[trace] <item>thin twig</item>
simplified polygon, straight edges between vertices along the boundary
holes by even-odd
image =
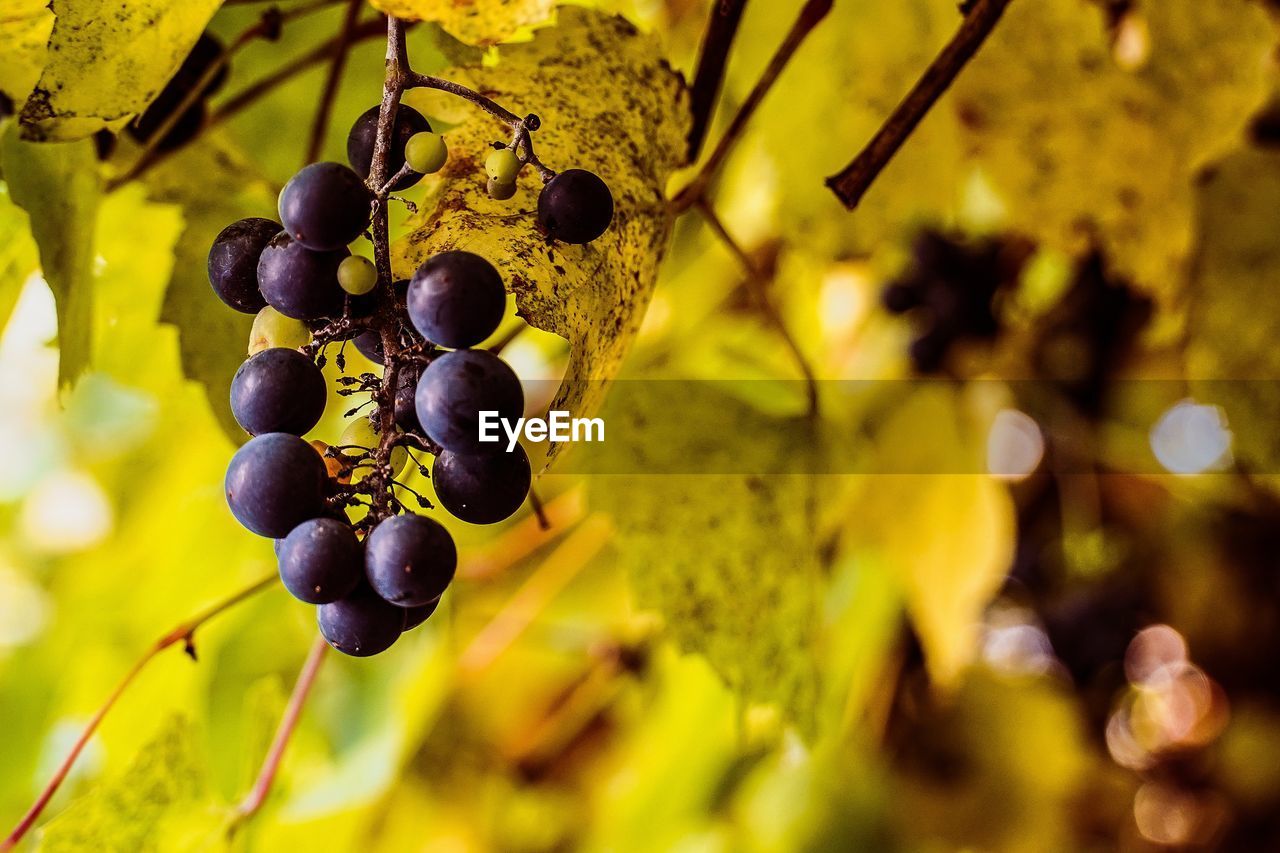
[[[696,176],[673,200],[672,206],[677,213],[687,210],[702,198],[756,110],[805,39],[831,10],[833,0],[809,0],[802,9],[788,34],[748,96],[741,106],[715,148]]]
[[[317,161],[321,155],[333,107],[347,61],[352,37],[366,0],[349,0],[341,31],[334,45],[332,57],[325,83],[313,123],[306,152],[304,165]]]
[[[927,113],[945,92],[992,32],[1011,0],[975,0],[957,32],[932,62],[912,89],[861,152],[840,172],[827,178],[825,182],[848,209],[854,209],[873,182]]]
[[[522,164],[532,165],[545,183],[553,177],[556,173],[540,161],[534,152],[530,133],[537,130],[540,125],[539,117],[532,113],[522,118],[486,96],[468,87],[446,79],[410,71],[404,75],[404,88],[429,88],[445,92],[463,99],[482,109],[507,126],[512,132],[511,148],[516,152]]]
[[[14,849],[32,827],[66,778],[75,762],[109,711],[151,660],[164,650],[181,642],[188,655],[195,659],[194,635],[197,629],[226,610],[273,585],[276,581],[276,573],[272,574],[238,591],[191,618],[179,624],[156,641],[133,665],[94,714],[55,773],[26,814],[6,839],[0,843],[0,853]]]
[[[765,284],[765,278],[753,260],[729,233],[709,203],[704,199],[698,199],[696,207],[722,242],[729,248],[744,268],[748,289],[768,322],[775,330],[791,354],[806,382],[807,413],[810,418],[816,418],[820,410],[818,390],[815,374],[806,357],[769,298]]]
[[[693,83],[690,88],[692,123],[687,137],[689,162],[696,161],[702,146],[713,110],[721,88],[729,54],[738,30],[741,18],[748,0],[718,0],[713,5],[702,41],[698,63]]]
[[[545,510],[543,502],[535,489],[531,487],[529,491],[529,499],[535,516],[541,529],[546,532],[551,529],[551,522]]]
[[[247,820],[260,810],[275,780],[285,751],[296,728],[329,646],[322,636],[317,635],[299,675],[266,757],[253,787],[236,809],[228,834],[232,834]]]

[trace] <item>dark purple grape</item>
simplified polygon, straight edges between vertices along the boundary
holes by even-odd
[[[347,142],[347,157],[352,168],[363,180],[368,178],[376,140],[380,106],[374,106],[362,114],[351,127]],[[387,160],[387,178],[394,176],[405,165],[405,147],[410,137],[419,132],[430,132],[432,128],[428,120],[412,107],[401,104],[396,113]],[[392,185],[392,189],[403,190],[415,185],[424,176],[418,173],[411,172]]]
[[[407,632],[423,623],[432,616],[437,609],[441,599],[438,597],[425,605],[405,609],[406,619],[403,631]]]
[[[285,433],[268,433],[253,438],[237,451],[230,462],[225,480],[227,502],[234,516],[246,528],[259,535],[276,538],[286,537],[301,522],[320,516],[324,509],[323,497],[326,474],[324,461],[312,446],[299,437]]]
[[[550,236],[566,243],[583,244],[594,240],[606,231],[612,219],[614,205],[610,190],[603,180],[593,173],[582,169],[570,169],[555,175],[541,190],[538,202],[538,220]]]
[[[402,607],[417,607],[428,603],[442,594],[453,578],[457,563],[457,551],[449,532],[436,521],[419,515],[410,514],[389,517],[378,524],[366,538],[366,574],[373,589],[385,600]]]
[[[450,348],[464,348],[478,344],[496,330],[504,314],[506,294],[501,277],[493,265],[481,256],[465,251],[446,251],[431,257],[416,270],[408,290],[407,309],[411,321],[419,333],[437,345]]]
[[[367,584],[361,583],[348,595],[336,601],[317,606],[317,620],[321,633],[332,647],[345,654],[357,657],[366,657],[378,654],[390,648],[402,632],[406,617],[405,609],[390,604],[376,594]]]
[[[352,341],[357,350],[368,359],[377,364],[384,364],[384,349],[379,331],[373,330],[368,330],[356,336]]]
[[[370,223],[372,195],[359,176],[344,164],[323,162],[306,166],[289,181],[279,197],[279,215],[285,229],[297,242],[309,249],[322,252],[343,249],[366,229]]]
[[[421,375],[421,367],[413,364],[407,364],[401,367],[397,380],[394,402],[394,415],[397,425],[405,432],[422,434],[423,430],[417,416],[415,401],[417,384]]]
[[[300,436],[314,427],[323,414],[327,397],[327,388],[322,371],[312,360],[295,349],[271,348],[258,353],[241,365],[232,381],[230,398],[232,411],[238,423],[251,435],[275,432],[284,432]]]
[[[279,572],[284,586],[295,597],[310,604],[323,604],[335,601],[351,593],[364,577],[363,549],[350,526],[332,518],[317,518],[306,521],[294,528],[284,540],[278,550]]]
[[[263,250],[282,229],[278,223],[266,218],[252,217],[237,221],[223,229],[215,239],[209,252],[207,265],[209,280],[217,296],[230,307],[244,313],[255,314],[268,304],[258,287],[258,266]]]
[[[436,457],[432,468],[431,479],[439,502],[453,516],[472,524],[492,524],[507,518],[519,509],[528,494],[531,483],[531,469],[527,455],[519,444],[512,451],[493,453],[480,456],[467,456],[444,451]]]
[[[259,289],[267,303],[283,314],[294,319],[312,320],[341,315],[344,303],[344,293],[337,281],[337,267],[351,253],[344,247],[336,251],[320,252],[309,250],[283,232],[272,239],[262,252],[257,271]]]
[[[501,452],[505,449],[505,439],[499,425],[498,434],[503,440],[483,443],[479,439],[480,412],[496,412],[496,417],[513,423],[523,414],[523,393],[519,380],[509,366],[491,352],[475,350],[458,350],[438,357],[425,369],[417,386],[415,404],[419,421],[429,437],[448,451],[470,454]]]
[[[187,144],[197,136],[204,124],[207,110],[203,101],[197,101],[182,114],[165,135],[155,146],[157,151],[166,152],[175,150]],[[146,143],[160,128],[163,123],[168,120],[168,115],[181,102],[176,100],[168,110],[162,111],[157,109],[155,104],[126,127],[126,131],[139,142]]]

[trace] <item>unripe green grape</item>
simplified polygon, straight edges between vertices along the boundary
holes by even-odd
[[[515,152],[508,148],[502,148],[491,151],[486,160],[486,171],[490,179],[501,184],[513,184],[521,165]]]
[[[373,451],[380,445],[381,435],[375,430],[371,417],[359,417],[352,421],[345,429],[338,443],[344,455],[349,456],[356,452],[351,449],[358,446]],[[408,466],[409,456],[406,448],[401,445],[393,449],[390,458],[390,462],[394,477],[401,477]],[[350,476],[351,482],[357,483],[364,479],[373,469],[369,464],[363,464],[352,472]]]
[[[252,356],[264,350],[272,348],[282,348],[297,349],[311,342],[311,334],[304,322],[285,316],[271,306],[266,306],[257,313],[253,322],[248,347],[248,355]]]
[[[411,169],[422,174],[434,173],[443,167],[448,157],[447,147],[443,137],[439,134],[431,132],[420,132],[410,137],[405,148],[405,158]]]
[[[514,195],[516,187],[514,181],[507,183],[500,182],[493,178],[490,178],[487,183],[487,189],[489,196],[497,200],[505,200],[509,199]]]
[[[352,295],[362,295],[371,291],[377,283],[377,272],[373,263],[364,257],[358,256],[351,256],[344,259],[338,266],[337,275],[339,283],[343,290]]]

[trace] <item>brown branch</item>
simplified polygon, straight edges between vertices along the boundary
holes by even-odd
[[[672,206],[677,213],[685,211],[704,196],[710,184],[737,142],[750,119],[804,40],[831,10],[833,0],[809,0],[799,14],[791,29],[748,96],[741,106],[715,148],[697,175],[673,200]]]
[[[807,413],[810,418],[816,418],[820,410],[818,390],[815,374],[806,357],[770,299],[765,286],[765,277],[753,260],[729,233],[709,203],[704,199],[699,199],[695,205],[718,237],[738,260],[746,273],[747,287],[767,321],[774,329],[792,356],[806,383]]]
[[[32,827],[66,778],[73,765],[109,711],[151,660],[164,650],[180,642],[189,656],[195,658],[194,635],[197,629],[218,615],[275,583],[277,577],[274,573],[238,591],[193,617],[179,624],[156,641],[132,666],[87,723],[71,750],[23,818],[5,840],[0,843],[0,853],[13,850]]]
[[[347,61],[350,44],[362,10],[365,4],[364,0],[348,0],[348,4],[339,36],[334,43],[333,52],[324,87],[311,130],[305,157],[304,165],[315,162],[320,158],[333,107]]]
[[[687,138],[689,162],[694,162],[700,153],[716,101],[720,93],[728,57],[748,0],[717,0],[712,8],[702,42],[693,84],[690,88],[692,122]]]
[[[992,32],[1011,0],[975,0],[957,32],[928,67],[915,85],[866,146],[845,168],[825,181],[848,210],[855,208],[873,182],[927,113],[945,92]]]
[[[299,675],[266,757],[253,787],[236,809],[234,817],[228,829],[228,835],[234,834],[237,829],[260,810],[273,785],[288,744],[300,720],[302,712],[329,647],[323,637],[318,635],[314,641]]]

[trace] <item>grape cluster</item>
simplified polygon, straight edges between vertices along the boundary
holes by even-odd
[[[409,280],[390,281],[349,246],[368,234],[373,217],[391,189],[406,189],[447,162],[447,147],[422,114],[401,105],[391,131],[384,187],[370,185],[379,114],[378,106],[360,115],[348,135],[348,165],[326,161],[305,166],[279,194],[279,220],[249,217],[226,226],[211,246],[207,271],[216,296],[236,311],[255,314],[247,359],[236,372],[230,390],[231,413],[251,438],[232,457],[225,480],[226,499],[235,518],[252,532],[275,539],[281,582],[297,599],[317,606],[319,628],[330,645],[350,655],[369,656],[389,648],[403,632],[428,620],[455,574],[458,557],[453,538],[439,522],[408,510],[401,495],[410,494],[424,510],[432,504],[401,481],[412,466],[431,478],[439,505],[459,519],[474,524],[498,523],[518,510],[531,488],[531,465],[523,448],[479,441],[479,412],[492,410],[513,421],[524,412],[524,393],[515,372],[493,352],[474,348],[496,332],[506,308],[503,278],[489,260],[467,251],[444,251],[427,259]],[[539,203],[539,220],[550,238],[585,243],[603,233],[612,218],[612,195],[597,175],[572,169],[546,180]],[[325,349],[348,341],[383,370],[349,376],[342,350],[338,349],[338,396],[367,395],[369,399],[346,413],[351,419],[337,444],[305,439],[326,409]],[[511,195],[522,160],[508,147],[509,158],[490,156],[489,185],[494,196]],[[411,449],[434,455],[430,470],[410,453]]]
[[[942,368],[953,345],[960,340],[993,340],[1001,328],[995,309],[995,299],[1002,290],[1015,284],[1026,254],[1025,248],[1013,240],[966,241],[929,228],[921,232],[913,244],[911,261],[907,269],[882,291],[882,301],[888,311],[895,314],[911,313],[919,332],[910,344],[909,355],[916,371],[933,374]]]

